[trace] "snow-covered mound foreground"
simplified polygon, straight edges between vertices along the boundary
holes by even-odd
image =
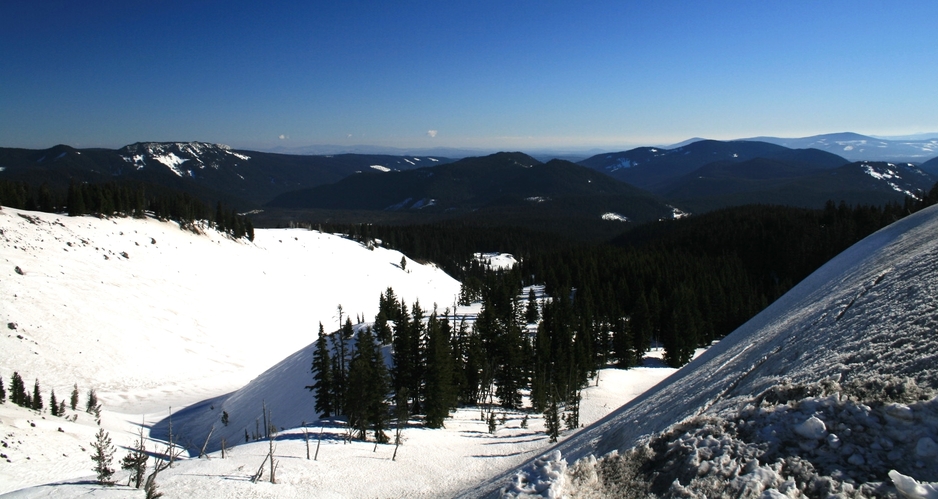
[[[917,482],[938,482],[938,236],[938,206],[908,217],[862,240],[814,273],[787,294],[666,381],[556,447],[540,459],[463,494],[468,497],[499,494],[586,497],[789,497],[938,497],[938,485]]]
[[[67,397],[76,382],[83,393],[94,387],[105,409],[138,414],[178,407],[233,391],[315,339],[320,321],[330,330],[339,328],[338,305],[346,315],[374,318],[380,294],[388,287],[410,302],[453,304],[460,284],[435,267],[409,262],[401,269],[401,253],[379,248],[371,250],[353,241],[309,230],[257,229],[254,242],[235,241],[210,229],[199,235],[179,228],[175,223],[152,220],[73,217],[0,209],[0,321],[6,332],[0,336],[0,374],[7,383],[15,370],[21,374],[30,389],[38,377],[45,398],[53,387],[60,400]]]

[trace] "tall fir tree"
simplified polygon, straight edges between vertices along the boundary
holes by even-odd
[[[55,416],[59,416],[59,403],[55,395],[54,389],[52,389],[50,397],[50,411],[51,415]]]
[[[44,407],[43,400],[41,395],[39,382],[37,377],[36,381],[35,379],[33,394],[31,400],[31,405],[30,407],[34,410],[41,411]]]
[[[427,334],[426,396],[424,406],[426,415],[425,424],[431,428],[442,428],[451,408],[455,407],[456,399],[456,393],[453,384],[453,358],[450,345],[450,329],[448,321],[444,318],[439,320],[435,309],[428,319]]]
[[[2,379],[1,377],[0,380],[0,404],[5,403],[6,401],[7,396]]]
[[[398,395],[406,390],[409,398],[414,397],[409,388],[414,384],[413,379],[416,374],[416,361],[410,347],[413,332],[407,307],[403,299],[399,305],[399,317],[394,326],[392,357],[392,380],[394,392]]]
[[[79,393],[77,383],[75,383],[70,398],[70,407],[73,411],[78,409],[77,408],[79,400]]]
[[[370,328],[366,328],[359,331],[356,343],[356,351],[350,363],[348,383],[348,397],[346,411],[349,426],[353,428],[360,439],[365,440],[369,429],[374,431],[376,441],[383,443],[389,441],[386,433],[388,417],[388,405],[389,378],[380,351],[375,344]]]
[[[329,347],[322,323],[320,323],[318,337],[313,355],[312,370],[314,377],[314,384],[306,387],[309,391],[314,391],[316,397],[315,410],[322,418],[327,418],[335,413],[333,372],[332,361],[329,351]]]
[[[536,324],[540,317],[536,296],[533,286],[529,291],[527,299],[527,307],[525,313],[525,319],[528,324]]]
[[[333,401],[335,414],[346,414],[347,390],[349,363],[352,354],[350,342],[354,332],[350,319],[346,318],[346,322],[339,331],[331,335],[335,356],[333,359],[333,388],[334,394]]]
[[[11,379],[11,392],[10,399],[13,404],[23,407],[27,406],[27,401],[28,395],[26,392],[24,381],[18,372],[14,372]]]

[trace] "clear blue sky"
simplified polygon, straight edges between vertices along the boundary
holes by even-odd
[[[414,148],[443,146],[519,150],[591,147],[615,149],[630,145],[671,143],[695,136],[724,139],[762,135],[800,136],[843,131],[885,135],[938,131],[938,42],[935,37],[938,2],[926,1],[569,1],[379,2],[361,1],[315,2],[170,0],[8,1],[0,7],[0,146],[42,148],[62,143],[80,147],[117,147],[138,141],[201,140],[252,149],[329,144],[361,144]]]

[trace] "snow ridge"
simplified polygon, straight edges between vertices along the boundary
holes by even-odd
[[[222,144],[213,144],[201,142],[149,142],[130,145],[121,149],[121,157],[125,161],[134,165],[138,170],[144,168],[147,164],[147,160],[152,160],[164,165],[179,177],[194,176],[193,171],[180,168],[183,163],[190,161],[198,164],[198,169],[209,167],[217,170],[226,156],[232,156],[243,161],[251,160],[250,156],[233,151],[229,146]]]

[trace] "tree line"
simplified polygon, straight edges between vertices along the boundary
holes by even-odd
[[[187,228],[193,228],[198,220],[213,223],[215,228],[237,239],[246,238],[253,241],[254,233],[253,224],[249,218],[238,214],[232,209],[227,209],[219,202],[214,211],[200,200],[186,193],[167,191],[156,194],[147,192],[143,184],[125,184],[113,182],[97,184],[72,182],[66,191],[58,191],[45,184],[34,190],[28,183],[0,180],[0,204],[19,209],[52,213],[64,213],[70,216],[92,215],[110,217],[126,217],[143,218],[149,214],[161,220],[172,220]]]

